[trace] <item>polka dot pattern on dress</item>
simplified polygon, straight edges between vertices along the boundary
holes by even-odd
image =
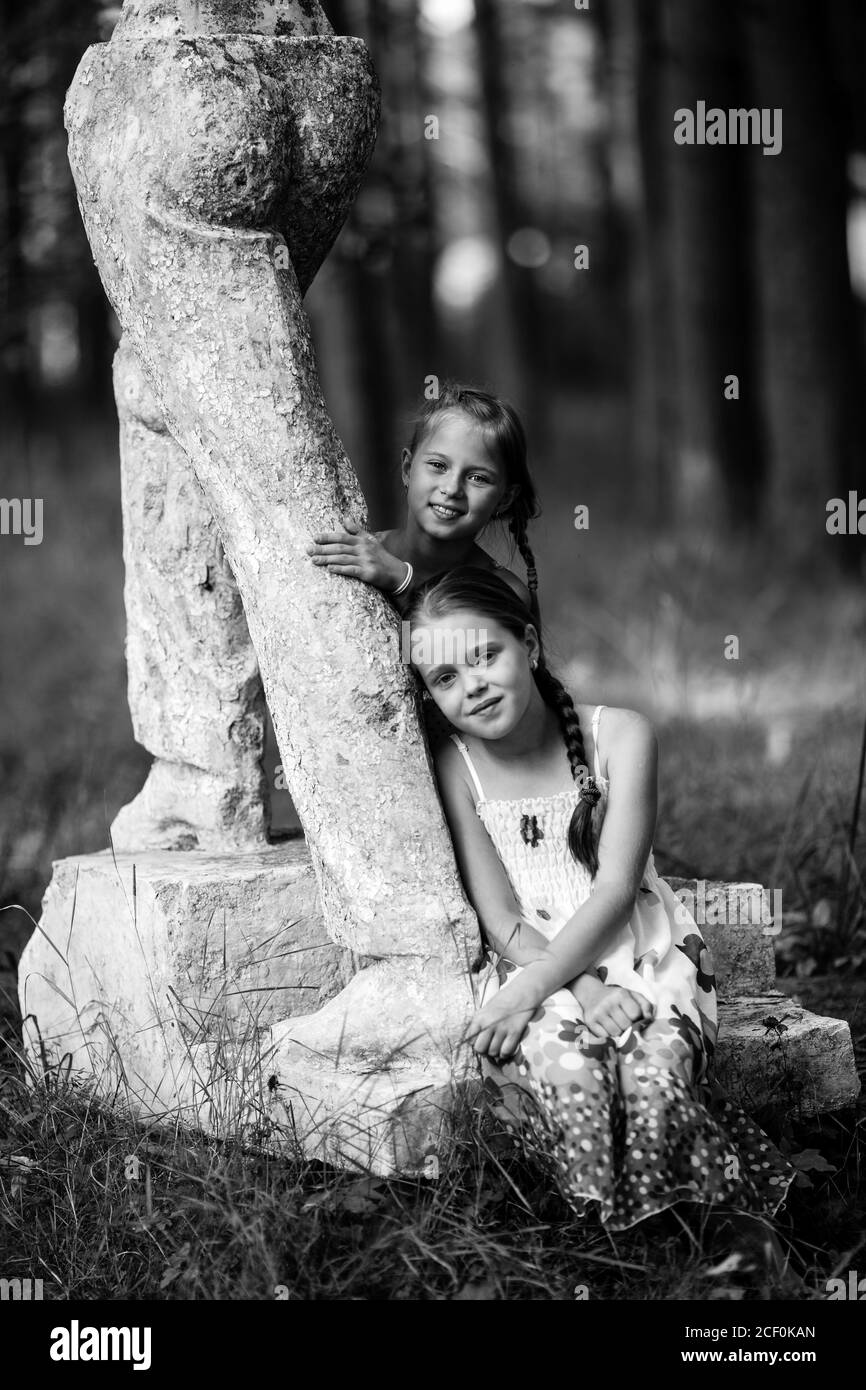
[[[559,989],[535,1010],[514,1057],[500,1065],[484,1061],[485,1074],[504,1085],[512,1082],[529,1102],[527,1128],[549,1155],[559,1188],[577,1216],[596,1205],[603,1223],[613,1231],[624,1230],[680,1201],[727,1206],[773,1216],[783,1201],[795,1171],[753,1121],[721,1091],[712,1076],[717,1027],[715,979],[710,954],[696,924],[657,872],[650,852],[632,916],[588,971],[604,984],[632,990],[653,1003],[654,1018],[633,1024],[620,1039],[599,1038],[588,1029],[579,1002],[568,988]],[[499,856],[524,920],[552,940],[593,892],[593,876],[570,855],[566,834],[579,791],[501,801],[487,799],[463,744],[479,798],[476,809]],[[516,978],[522,968],[499,956],[487,973],[480,1003]],[[597,765],[598,708],[593,723],[596,778],[603,792],[597,813],[603,818],[608,786]]]

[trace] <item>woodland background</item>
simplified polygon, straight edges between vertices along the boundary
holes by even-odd
[[[592,0],[587,12],[557,0],[322,0],[336,31],[365,36],[383,84],[383,119],[375,157],[349,221],[307,297],[327,403],[362,480],[373,526],[395,524],[399,453],[428,376],[457,377],[501,391],[522,411],[544,513],[532,532],[551,652],[579,698],[637,707],[657,721],[662,749],[657,859],[663,872],[746,879],[784,890],[785,930],[778,942],[780,968],[832,1006],[840,972],[849,984],[840,1006],[859,1028],[864,946],[863,834],[858,836],[865,684],[864,536],[828,536],[826,502],[866,483],[861,463],[866,425],[866,11],[855,1]],[[0,961],[11,1011],[15,962],[56,858],[105,848],[112,816],[141,786],[150,758],[134,741],[126,702],[118,450],[110,367],[119,332],[91,261],[67,164],[62,99],[84,48],[109,36],[118,11],[83,0],[34,0],[0,14],[0,494],[45,499],[43,544],[0,536],[0,908]],[[757,147],[677,147],[673,111],[701,100],[720,107],[782,107],[783,152],[773,158]],[[294,823],[288,795],[272,791],[274,834]],[[738,375],[740,399],[725,400],[724,377]],[[589,529],[574,529],[576,506],[589,507]],[[576,246],[589,247],[589,268],[575,269]],[[739,638],[739,660],[724,658],[729,636]]]

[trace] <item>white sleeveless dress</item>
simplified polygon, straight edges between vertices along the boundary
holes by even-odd
[[[759,1128],[721,1092],[711,1075],[718,1026],[713,963],[695,922],[657,871],[650,851],[633,914],[593,966],[600,979],[644,994],[656,1007],[652,1022],[635,1025],[617,1039],[597,1040],[585,1026],[580,1006],[567,988],[558,990],[537,1009],[513,1058],[500,1065],[484,1059],[482,1070],[500,1085],[512,1082],[532,1093],[540,1106],[529,1122],[542,1135],[556,1162],[562,1193],[580,1215],[594,1202],[609,1229],[624,1229],[680,1200],[719,1204],[773,1214],[783,1200],[794,1172]],[[571,856],[566,837],[579,788],[547,796],[487,800],[465,741],[451,734],[467,764],[478,798],[476,808],[502,863],[524,919],[551,940],[593,892],[592,874]],[[479,1007],[522,969],[489,950],[479,978]],[[599,812],[605,813],[609,782],[601,775],[598,752],[599,705],[593,715],[594,774],[602,793]]]

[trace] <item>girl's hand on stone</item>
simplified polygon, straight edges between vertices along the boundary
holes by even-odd
[[[591,1033],[600,1038],[618,1038],[635,1023],[652,1020],[655,1008],[644,996],[619,986],[603,986],[601,994],[584,1009],[585,1022]]]
[[[407,563],[390,553],[376,537],[362,528],[352,517],[345,517],[344,524],[346,529],[342,532],[321,533],[313,536],[306,553],[311,556],[314,564],[326,567],[332,572],[363,581],[387,593],[399,587],[407,575]]]

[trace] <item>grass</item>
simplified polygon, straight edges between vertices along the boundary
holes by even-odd
[[[779,1115],[760,1118],[802,1169],[779,1232],[791,1266],[782,1284],[766,1271],[759,1248],[743,1248],[731,1265],[729,1239],[697,1221],[658,1217],[615,1239],[591,1221],[574,1225],[538,1155],[505,1133],[487,1100],[462,1115],[451,1158],[434,1181],[365,1179],[324,1168],[292,1150],[281,1156],[196,1132],[148,1128],[56,1072],[28,1084],[21,1059],[14,967],[57,857],[103,849],[114,814],[141,786],[150,758],[134,742],[125,698],[120,517],[115,424],[72,430],[61,448],[51,434],[23,443],[5,492],[45,497],[45,540],[39,549],[3,542],[1,625],[3,726],[0,730],[0,906],[21,905],[0,915],[0,1029],[8,1047],[0,1064],[0,1269],[5,1277],[44,1277],[47,1296],[97,1298],[271,1298],[281,1284],[292,1298],[569,1299],[584,1285],[591,1298],[822,1298],[827,1277],[857,1262],[864,1224],[862,1108],[800,1126]],[[866,696],[862,655],[866,616],[862,593],[819,564],[804,568],[752,543],[645,528],[610,464],[622,406],[578,403],[570,429],[585,441],[579,478],[553,466],[535,542],[550,649],[578,697],[645,709],[660,730],[661,770],[656,859],[661,873],[755,881],[783,890],[784,931],[776,941],[780,971],[810,1006],[851,1019],[861,1068],[864,1060],[863,981],[866,962],[863,835],[854,822]],[[570,520],[576,503],[590,501],[591,530],[575,533]],[[739,660],[725,660],[724,641],[739,635]]]
[[[816,1150],[791,1147],[816,1134],[780,1136],[790,1154],[805,1154],[804,1186],[792,1193],[787,1217],[776,1227],[787,1262],[783,1273],[768,1269],[760,1239],[734,1241],[720,1218],[664,1213],[621,1235],[611,1235],[592,1219],[576,1224],[555,1190],[542,1155],[504,1130],[491,1097],[484,1093],[458,1115],[450,1150],[437,1177],[407,1180],[351,1175],[308,1160],[292,1149],[280,1156],[187,1130],[147,1128],[117,1107],[108,1108],[87,1089],[53,1074],[28,1087],[18,1068],[7,1068],[0,1086],[0,1265],[6,1277],[43,1278],[46,1298],[122,1299],[481,1300],[657,1299],[824,1299],[826,1280],[851,1264],[863,1239],[853,1225],[863,1153],[863,1119],[850,1126],[838,1119],[820,1122],[821,1165],[809,1171]]]

